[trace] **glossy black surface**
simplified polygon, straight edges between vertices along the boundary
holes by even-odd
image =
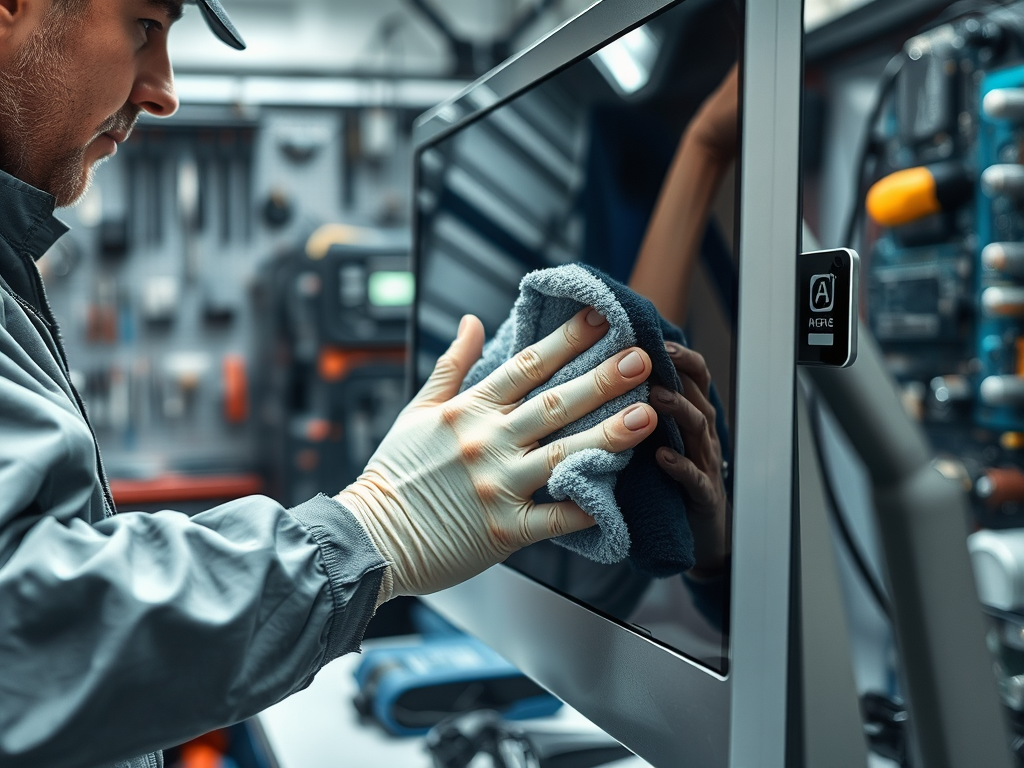
[[[529,271],[575,261],[593,264],[622,282],[628,281],[647,226],[685,128],[708,95],[719,85],[738,56],[743,15],[732,0],[689,0],[648,21],[643,30],[658,48],[647,85],[626,96],[589,56],[466,121],[458,104],[485,99],[478,91],[426,119],[421,131],[429,136],[418,155],[416,267],[418,288],[414,349],[417,384],[424,381],[455,334],[461,316],[469,312],[481,318],[490,337],[507,316],[518,293],[519,280]],[[696,587],[681,576],[658,581],[634,572],[628,563],[602,566],[551,543],[542,543],[514,555],[506,564],[581,604],[687,656],[720,673],[726,672],[728,655],[728,577]],[[730,180],[706,229],[687,331],[692,347],[705,355],[725,407],[721,428],[733,423],[737,275],[735,248],[740,190]],[[456,130],[444,129],[445,120],[459,125]]]

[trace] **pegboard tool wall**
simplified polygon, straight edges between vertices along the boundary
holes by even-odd
[[[58,213],[73,229],[41,262],[50,299],[61,325],[76,383],[83,393],[122,506],[192,501],[261,491],[282,495],[281,486],[270,481],[291,458],[265,450],[260,410],[289,415],[287,402],[275,409],[261,394],[271,358],[264,351],[275,331],[258,321],[253,293],[262,269],[270,262],[300,254],[309,235],[324,223],[343,223],[334,236],[355,241],[385,240],[404,260],[408,239],[406,226],[410,167],[409,130],[418,109],[237,108],[203,105],[184,108],[171,120],[143,120],[116,156],[98,169],[92,189],[77,207]],[[221,480],[204,490],[201,478]],[[338,475],[334,491],[349,480]]]

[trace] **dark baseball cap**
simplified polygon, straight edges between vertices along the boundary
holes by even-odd
[[[186,0],[186,2],[194,2],[199,8],[210,29],[221,41],[238,50],[243,50],[247,47],[242,37],[228,16],[219,0]]]

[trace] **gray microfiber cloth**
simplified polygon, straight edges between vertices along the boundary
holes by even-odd
[[[655,452],[664,444],[683,454],[684,448],[679,429],[672,419],[660,419],[656,432],[635,449],[617,455],[598,449],[586,449],[568,457],[555,468],[546,489],[555,500],[570,498],[595,519],[596,527],[554,539],[559,545],[598,562],[610,564],[629,558],[635,570],[658,578],[677,574],[693,568],[693,542],[680,487],[663,473],[655,462]],[[631,346],[641,346],[650,356],[654,367],[650,382],[681,392],[680,380],[664,346],[665,341],[685,342],[682,332],[662,319],[651,303],[596,269],[581,263],[529,273],[520,284],[520,294],[510,315],[484,349],[483,356],[468,374],[462,388],[472,387],[521,350],[554,331],[583,308],[592,305],[609,320],[609,330],[601,340],[555,374],[548,383],[529,394],[528,399],[590,371],[610,357]],[[545,443],[587,430],[633,404],[648,401],[650,389],[646,383],[550,436]]]

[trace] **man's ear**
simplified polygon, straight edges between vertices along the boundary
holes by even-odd
[[[0,0],[0,63],[2,63],[10,53],[12,45],[16,45],[16,41],[21,33],[17,27],[23,26],[29,10],[30,0]]]
[[[13,24],[15,19],[22,11],[22,0],[0,0],[0,38],[7,37],[10,33],[10,28]]]

